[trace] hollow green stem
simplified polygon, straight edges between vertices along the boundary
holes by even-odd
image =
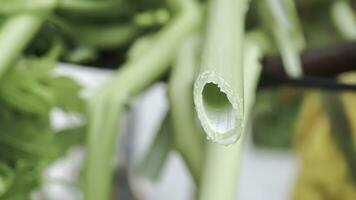
[[[201,69],[194,87],[194,100],[199,119],[209,139],[222,144],[231,144],[238,140],[244,129],[243,124],[244,114],[243,103],[244,105],[243,86],[242,52],[245,15],[247,11],[248,4],[247,0],[211,0],[209,7],[209,15],[205,47],[203,51]]]
[[[116,142],[118,137],[117,128],[117,123],[127,102],[161,75],[169,69],[170,63],[175,54],[178,47],[184,38],[191,33],[194,28],[200,23],[200,11],[198,6],[194,1],[188,0],[180,0],[179,5],[180,13],[161,31],[157,33],[158,35],[150,49],[138,59],[130,60],[117,72],[112,80],[95,94],[89,101],[89,124],[87,140],[87,151],[88,151],[85,175],[85,200],[109,199],[110,196],[111,180],[113,172],[113,160]]]
[[[235,143],[228,146],[224,146],[212,143],[208,143],[207,148],[206,161],[204,167],[201,188],[200,187],[199,199],[204,200],[215,200],[217,199],[232,200],[236,199],[236,192],[238,180],[239,170],[241,159],[241,155],[245,134],[243,134],[241,139]],[[259,46],[254,42],[246,40],[244,60],[244,89],[245,103],[244,105],[246,117],[244,119],[244,123],[247,124],[255,98],[255,95],[261,67],[259,61],[262,56]]]

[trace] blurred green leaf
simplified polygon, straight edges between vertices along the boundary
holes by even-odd
[[[162,171],[164,165],[168,157],[169,153],[173,148],[173,132],[169,114],[167,113],[166,117],[162,122],[161,126],[158,132],[148,150],[144,158],[137,168],[138,172],[142,174],[147,177],[153,181],[157,181],[159,178]]]
[[[256,145],[260,147],[275,148],[290,148],[292,143],[294,127],[299,108],[299,105],[301,101],[302,92],[292,88],[284,87],[279,88],[267,89],[262,90],[257,93],[256,102],[253,115],[253,140]]]

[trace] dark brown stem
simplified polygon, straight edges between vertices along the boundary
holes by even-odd
[[[334,78],[341,73],[353,70],[356,70],[356,42],[350,42],[330,46],[322,49],[317,49],[305,51],[301,56],[303,71],[305,76],[301,79],[291,79],[287,77],[284,71],[283,65],[280,57],[265,57],[262,62],[263,66],[262,74],[260,82],[260,86],[271,86],[285,84],[306,87],[314,87],[339,90],[356,90],[356,86],[347,84],[338,83]]]

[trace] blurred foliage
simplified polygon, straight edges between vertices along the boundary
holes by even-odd
[[[321,2],[302,7],[298,10],[300,19],[306,40],[306,49],[311,49],[322,48],[327,46],[333,44],[344,40],[338,32],[335,26],[333,26],[333,22],[331,17],[330,10],[332,5],[331,1],[321,1]],[[315,12],[316,9],[319,12]]]
[[[90,63],[96,60],[101,52],[110,51],[116,51],[123,48],[126,49],[136,39],[145,34],[156,31],[170,20],[172,12],[171,5],[173,1],[151,0],[136,0],[132,1],[116,0],[93,1],[75,0],[63,0],[58,6],[54,13],[48,19],[29,47],[27,52],[31,54],[35,53],[40,56],[44,52],[48,51],[49,45],[53,40],[61,40],[62,50],[61,60],[76,63]],[[113,63],[117,65],[121,63]]]
[[[70,78],[63,76],[55,76],[53,73],[53,68],[59,52],[54,48],[47,56],[40,58],[36,57],[22,58],[8,75],[1,80],[0,93],[0,199],[28,199],[30,192],[41,184],[42,174],[42,170],[52,161],[65,153],[70,146],[82,142],[84,138],[82,127],[64,129],[59,132],[53,129],[51,125],[50,114],[53,108],[58,108],[70,113],[83,113],[82,101],[79,95],[80,86]]]
[[[256,101],[253,113],[253,140],[256,145],[260,147],[273,148],[281,148],[283,149],[290,148],[292,143],[295,122],[298,112],[303,93],[302,90],[291,87],[274,87],[272,88],[264,89],[257,92]]]
[[[298,122],[298,127],[296,133],[296,145],[297,151],[301,158],[301,169],[299,177],[297,181],[294,197],[295,200],[303,199],[304,200],[313,200],[336,199],[349,200],[356,199],[356,190],[355,183],[352,181],[351,176],[344,158],[342,154],[334,142],[330,132],[330,124],[325,114],[320,105],[319,98],[315,92],[307,95],[304,100]],[[351,103],[356,101],[356,95],[349,93],[343,95],[343,102],[353,128],[353,136],[355,145],[356,131],[356,113]]]
[[[28,199],[29,192],[41,184],[41,172],[49,163],[60,156],[71,146],[84,141],[83,127],[78,127],[56,131],[51,126],[50,114],[54,107],[66,112],[84,115],[83,100],[79,97],[80,85],[68,77],[53,75],[53,67],[57,61],[76,63],[93,63],[97,66],[102,66],[107,62],[116,67],[127,59],[139,59],[155,40],[151,35],[169,23],[175,13],[177,1],[171,0],[104,0],[100,1],[90,0],[63,0],[59,1],[49,0],[2,0],[0,8],[0,26],[8,16],[23,12],[44,15],[44,23],[24,52],[22,57],[15,62],[12,68],[0,81],[0,199]],[[295,199],[321,199],[325,197],[337,199],[356,199],[354,187],[348,177],[345,161],[330,137],[329,125],[314,94],[308,94],[303,103],[298,125],[296,144],[303,161],[301,176],[297,185]],[[290,87],[269,88],[258,92],[253,117],[253,139],[255,144],[260,147],[287,149],[293,145],[295,123],[304,91]],[[295,0],[302,31],[306,40],[306,49],[324,47],[344,40],[334,24],[330,11],[335,0]],[[157,136],[140,170],[150,175],[153,179],[157,178],[173,142],[171,136],[162,132],[168,132],[167,124],[163,124],[161,132]],[[247,15],[246,23],[247,30],[265,31],[271,47],[266,50],[265,54],[278,54],[276,42],[266,29],[270,28],[268,23],[262,24],[263,19],[260,15],[257,1],[251,1],[250,9]],[[343,102],[347,108],[352,127],[355,133],[356,115],[352,111],[352,102],[356,102],[356,96],[345,93]],[[200,0],[201,9],[205,11],[206,1]],[[142,169],[152,163],[156,164],[154,169]],[[356,6],[356,1],[349,1],[354,10]],[[131,46],[132,52],[126,52]],[[106,57],[107,52],[112,56]]]
[[[350,170],[356,170],[349,166],[349,159],[343,151],[342,147],[338,146],[333,131],[337,131],[337,129],[332,129],[332,123],[338,123],[336,120],[331,122],[321,104],[320,97],[316,91],[307,93],[303,101],[301,110],[297,123],[295,144],[297,152],[301,158],[301,168],[294,193],[294,199],[313,200],[335,199],[349,200],[356,199],[356,183],[352,178]],[[356,112],[354,108],[354,102],[356,102],[356,92],[339,93],[347,119],[352,134],[350,143],[353,144],[352,155],[356,154]],[[356,83],[356,73],[351,73],[346,75],[342,76],[342,80],[351,83]],[[338,137],[345,133],[339,133]],[[336,92],[334,95],[338,95]],[[356,159],[355,157],[350,159]]]

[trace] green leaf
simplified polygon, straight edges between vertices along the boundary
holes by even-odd
[[[78,112],[83,111],[83,100],[79,97],[79,92],[81,88],[79,84],[71,78],[63,76],[59,76],[61,77],[56,77],[52,79],[49,83],[49,85],[55,97],[55,106],[57,106],[65,111],[70,112]]]
[[[42,170],[52,161],[65,153],[72,145],[80,144],[84,141],[83,127],[79,127],[71,129],[65,129],[57,134],[53,129],[50,120],[50,113],[52,109],[58,107],[67,112],[75,112],[77,113],[82,111],[83,103],[79,96],[80,86],[73,80],[64,76],[54,77],[52,72],[60,51],[59,46],[54,46],[50,52],[43,57],[39,58],[38,57],[24,58],[18,62],[10,72],[5,76],[0,85],[0,199],[12,199],[16,200],[29,199],[30,192],[41,184]]]
[[[161,126],[157,134],[149,148],[149,149],[141,163],[139,164],[137,169],[139,173],[144,175],[149,178],[153,181],[157,181],[162,173],[162,170],[171,150],[173,149],[173,132],[169,114],[167,113],[166,117],[162,122]]]

